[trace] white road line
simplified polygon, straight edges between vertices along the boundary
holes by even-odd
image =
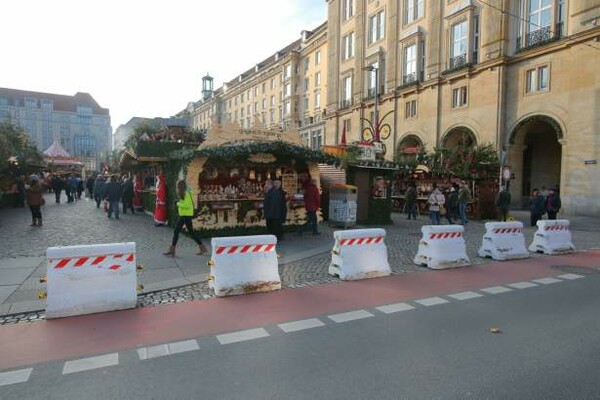
[[[184,341],[176,342],[171,343],[137,349],[138,357],[139,355],[140,360],[145,360],[165,356],[186,352],[192,351],[199,350],[199,346],[196,340],[188,340]]]
[[[428,298],[416,300],[414,301],[424,306],[432,306],[446,303],[450,302],[440,297],[430,297],[432,298]]]
[[[535,279],[532,281],[534,282],[547,285],[547,284],[551,284],[555,283],[562,282],[562,280],[549,277],[545,278]]]
[[[579,279],[584,277],[583,275],[573,274],[570,273],[568,274],[559,275],[556,277],[564,279],[571,280]]]
[[[529,282],[519,282],[515,283],[509,284],[507,286],[517,289],[524,289],[538,286],[539,285]]]
[[[257,339],[270,336],[266,330],[262,328],[255,328],[257,329],[252,329],[234,332],[225,334],[217,335],[217,339],[222,345],[239,342]]]
[[[356,320],[372,317],[375,315],[367,311],[363,310],[358,310],[349,312],[330,315],[327,317],[337,323],[341,323]]]
[[[4,386],[13,384],[26,382],[28,381],[33,370],[33,368],[26,368],[28,369],[23,369],[4,372],[0,373],[0,386]]]
[[[415,307],[406,303],[394,303],[396,304],[391,304],[378,307],[376,307],[376,309],[386,314],[388,314],[405,311],[414,309]]]
[[[63,375],[90,370],[111,366],[118,365],[119,363],[119,358],[118,353],[112,353],[104,355],[69,361],[65,362],[62,373]]]
[[[467,292],[462,292],[448,295],[448,296],[457,300],[466,300],[480,297],[484,296],[480,294],[472,291],[465,291]]]
[[[508,292],[514,290],[503,286],[492,286],[494,287],[490,287],[481,289],[479,290],[490,294],[496,294]]]
[[[324,326],[325,324],[320,320],[316,318],[309,319],[296,321],[286,323],[278,324],[278,327],[287,333],[308,329]]]

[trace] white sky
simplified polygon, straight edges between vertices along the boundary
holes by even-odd
[[[1,3],[0,44],[0,87],[68,95],[73,95],[78,91],[90,93],[101,106],[110,109],[113,130],[133,117],[168,117],[184,109],[188,103],[201,98],[201,79],[207,72],[215,78],[215,89],[300,37],[300,31],[313,29],[326,20],[327,4],[324,0],[73,0],[8,0]]]

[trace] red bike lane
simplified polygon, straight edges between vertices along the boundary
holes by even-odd
[[[561,256],[541,256],[523,260],[498,262],[455,269],[433,271],[425,269],[420,272],[374,279],[281,290],[276,292],[214,299],[43,321],[0,326],[0,371],[48,362],[102,354],[169,342],[242,330],[301,319],[406,301],[534,279],[556,276],[565,273],[554,266],[600,267],[600,250]]]

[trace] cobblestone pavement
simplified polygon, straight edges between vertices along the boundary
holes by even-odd
[[[0,271],[5,268],[29,274],[27,279],[4,300],[1,291],[6,283],[0,282],[0,301],[5,301],[0,310],[0,324],[39,320],[44,318],[44,313],[36,311],[44,308],[43,301],[37,300],[38,292],[46,286],[38,281],[45,272],[44,251],[50,246],[130,241],[136,241],[139,262],[145,265],[138,275],[138,281],[146,286],[145,293],[140,293],[138,303],[141,307],[211,298],[212,294],[206,282],[209,270],[206,264],[208,257],[194,256],[195,244],[191,239],[181,236],[179,247],[181,255],[174,259],[164,257],[160,253],[171,240],[172,228],[154,228],[150,215],[124,215],[120,221],[110,220],[89,201],[82,201],[76,204],[54,204],[48,195],[44,215],[44,228],[29,227],[29,212],[25,209],[0,210]],[[278,250],[281,254],[279,271],[284,289],[339,282],[338,278],[327,274],[332,243],[332,229],[323,224],[321,236],[287,234],[285,241],[278,244]],[[388,256],[393,275],[425,270],[412,262],[421,236],[421,226],[429,221],[423,215],[416,221],[407,221],[402,214],[393,214],[394,225],[386,226],[387,236]],[[600,218],[577,217],[571,218],[573,241],[579,250],[600,248]],[[483,222],[472,221],[464,227],[467,252],[473,264],[488,263],[492,260],[477,257],[477,253],[485,228]],[[536,229],[527,224],[529,216],[528,212],[512,212],[513,216],[525,223],[525,238],[530,242]]]

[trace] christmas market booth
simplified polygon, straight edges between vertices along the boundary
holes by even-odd
[[[77,159],[73,157],[61,146],[57,140],[54,140],[51,146],[43,152],[45,162],[46,160],[48,171],[56,175],[61,175],[76,174],[74,175],[84,176],[84,164]]]
[[[319,164],[339,165],[339,159],[321,151],[313,150],[301,144],[297,131],[293,128],[287,131],[271,130],[259,127],[250,129],[242,129],[237,125],[231,124],[215,125],[208,133],[207,141],[196,150],[191,161],[187,165],[186,178],[188,186],[197,200],[197,214],[194,220],[194,228],[207,236],[242,235],[264,232],[265,220],[262,213],[265,181],[279,179],[282,183],[282,188],[286,195],[287,217],[284,225],[288,230],[306,222],[306,213],[303,200],[303,186],[309,179],[314,179],[320,188]],[[179,158],[189,157],[189,152],[180,152]],[[319,220],[323,217],[318,212]]]
[[[481,219],[495,219],[497,211],[495,204],[495,199],[498,192],[499,163],[496,150],[493,145],[482,145],[480,146],[462,146],[452,149],[434,149],[434,152],[429,154],[421,150],[410,157],[400,157],[398,171],[394,173],[392,185],[392,204],[394,211],[405,212],[405,195],[408,188],[411,184],[416,185],[418,214],[429,215],[429,209],[428,198],[435,184],[445,195],[465,182],[471,193],[471,199],[467,205],[467,212],[471,217]]]

